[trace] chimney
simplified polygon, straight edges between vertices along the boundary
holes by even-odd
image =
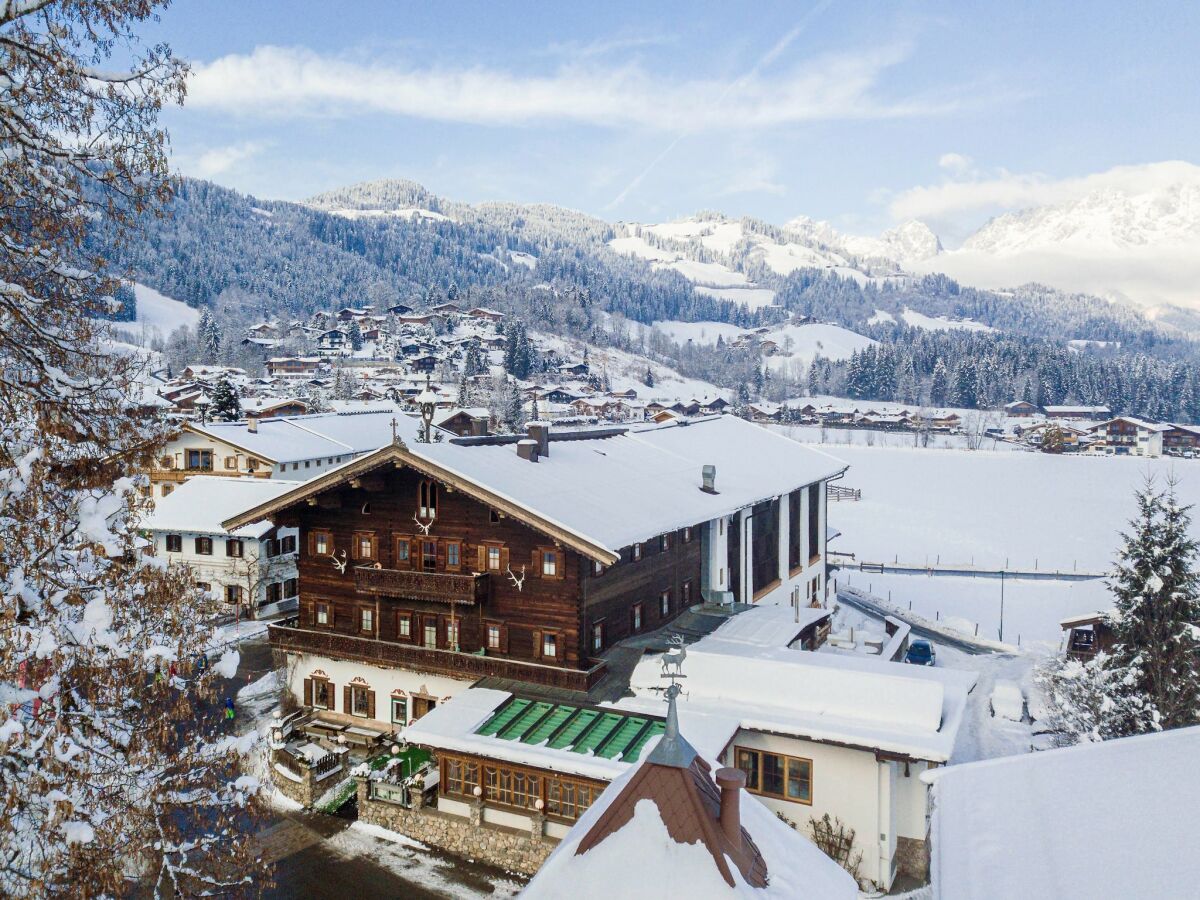
[[[539,457],[538,448],[538,441],[531,438],[522,439],[517,442],[517,453],[520,458],[526,460],[537,463]]]
[[[252,434],[258,433],[258,416],[248,416],[246,420],[247,428],[248,432]]]
[[[718,493],[715,488],[715,482],[716,470],[715,465],[707,464],[702,467],[702,485],[701,490],[712,495]]]
[[[549,440],[550,426],[548,422],[538,421],[532,421],[527,424],[527,431],[529,438],[535,440],[538,445],[538,452],[541,457],[548,457],[549,453]]]
[[[746,782],[746,774],[738,768],[723,767],[716,770],[715,779],[720,791],[720,825],[728,840],[736,847],[740,847],[742,843],[740,816],[740,793]]]

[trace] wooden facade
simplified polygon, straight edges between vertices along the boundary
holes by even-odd
[[[657,628],[701,600],[701,527],[686,528],[621,551],[621,562],[605,567],[537,530],[455,488],[408,467],[389,464],[326,489],[282,511],[276,519],[301,530],[299,562],[300,594],[297,620],[271,629],[272,642],[280,649],[466,677],[496,676],[585,691],[603,674],[596,654],[628,635]]]

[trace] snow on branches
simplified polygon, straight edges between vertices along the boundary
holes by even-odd
[[[137,216],[169,195],[163,133],[155,124],[161,106],[183,98],[185,69],[165,46],[141,47],[133,28],[156,13],[152,0],[0,3],[0,428],[0,896],[13,897],[124,895],[134,880],[158,895],[247,892],[259,867],[250,844],[258,784],[239,769],[256,736],[231,734],[219,715],[217,689],[230,666],[213,666],[215,600],[195,588],[190,575],[149,556],[136,528],[148,502],[143,470],[165,435],[162,424],[139,406],[141,357],[116,355],[92,317],[108,308],[112,286],[101,259],[87,257],[81,249],[89,228],[102,224],[118,238]],[[130,60],[127,72],[105,72],[96,67],[111,55]]]

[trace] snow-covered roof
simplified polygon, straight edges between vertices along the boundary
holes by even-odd
[[[361,413],[322,413],[260,420],[254,432],[246,422],[190,424],[189,429],[228,443],[269,461],[281,463],[357,454],[376,449],[392,440],[391,419],[408,417],[396,416],[394,404],[381,408],[376,405]]]
[[[207,534],[228,534],[234,537],[256,539],[274,528],[272,521],[260,520],[230,531],[223,527],[222,522],[241,512],[286,493],[302,482],[248,477],[193,476],[180,483],[171,494],[155,501],[154,512],[142,523],[145,529],[163,532],[185,532]]]
[[[681,843],[672,837],[664,820],[664,812],[652,798],[638,799],[632,818],[582,854],[580,846],[639,772],[639,767],[629,767],[578,820],[521,894],[528,900],[556,900],[567,895],[576,900],[609,900],[616,895],[628,900],[657,900],[682,896],[692,900],[731,900],[735,898],[820,898],[824,900],[852,900],[859,895],[854,880],[811,842],[777,818],[775,814],[746,791],[740,791],[740,820],[766,863],[768,883],[762,889],[751,886],[734,865],[729,866],[736,884],[728,885],[703,842]]]
[[[965,710],[967,695],[977,681],[973,672],[908,666],[871,657],[815,653],[785,646],[794,633],[789,607],[776,607],[780,611],[745,620],[760,610],[751,610],[688,647],[684,673],[688,676],[686,698],[679,703],[679,714],[697,748],[706,754],[715,752],[710,741],[727,740],[738,728],[792,735],[799,738],[858,746],[918,759],[942,762],[949,760]],[[660,662],[649,655],[638,663],[629,683],[638,698],[620,700],[616,707],[638,711],[657,700],[656,688],[661,689]],[[779,639],[769,638],[773,626]]]
[[[1200,781],[1195,770],[1200,751],[1200,726],[943,768],[922,776],[933,783],[934,810],[931,827],[932,859],[931,873],[935,896],[969,900],[1051,896],[1060,900],[1102,900],[1138,897],[1195,897],[1200,878],[1200,856],[1195,849],[1194,824],[1200,804]]]
[[[616,433],[602,430],[595,439],[551,441],[549,455],[534,463],[520,458],[511,444],[417,443],[417,421],[401,415],[399,433],[406,447],[390,446],[312,479],[308,488],[278,502],[287,504],[391,459],[409,460],[415,467],[429,462],[432,475],[454,479],[464,490],[476,486],[484,499],[506,501],[536,527],[549,528],[575,538],[575,548],[603,562],[613,562],[621,548],[664,533],[726,515],[842,472],[846,465],[830,455],[734,417],[720,416],[661,425],[636,426]],[[701,491],[703,466],[716,466],[716,493]],[[389,425],[381,442],[391,444]],[[322,434],[335,426],[321,423]]]

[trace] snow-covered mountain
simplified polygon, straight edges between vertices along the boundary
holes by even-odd
[[[1034,281],[1071,291],[1082,291],[1151,308],[1171,305],[1200,310],[1200,168],[1186,163],[1162,163],[1154,167],[1160,177],[1135,186],[1109,184],[1054,203],[1000,215],[976,231],[958,249],[916,265],[921,271],[942,271],[966,283],[982,287],[1001,287]]]
[[[843,253],[866,260],[891,260],[904,269],[938,255],[943,249],[939,237],[925,224],[913,219],[885,232],[878,237],[853,235],[841,232],[827,222],[814,220],[804,216],[799,216],[785,223],[784,228],[789,232],[830,247],[839,248]]]

